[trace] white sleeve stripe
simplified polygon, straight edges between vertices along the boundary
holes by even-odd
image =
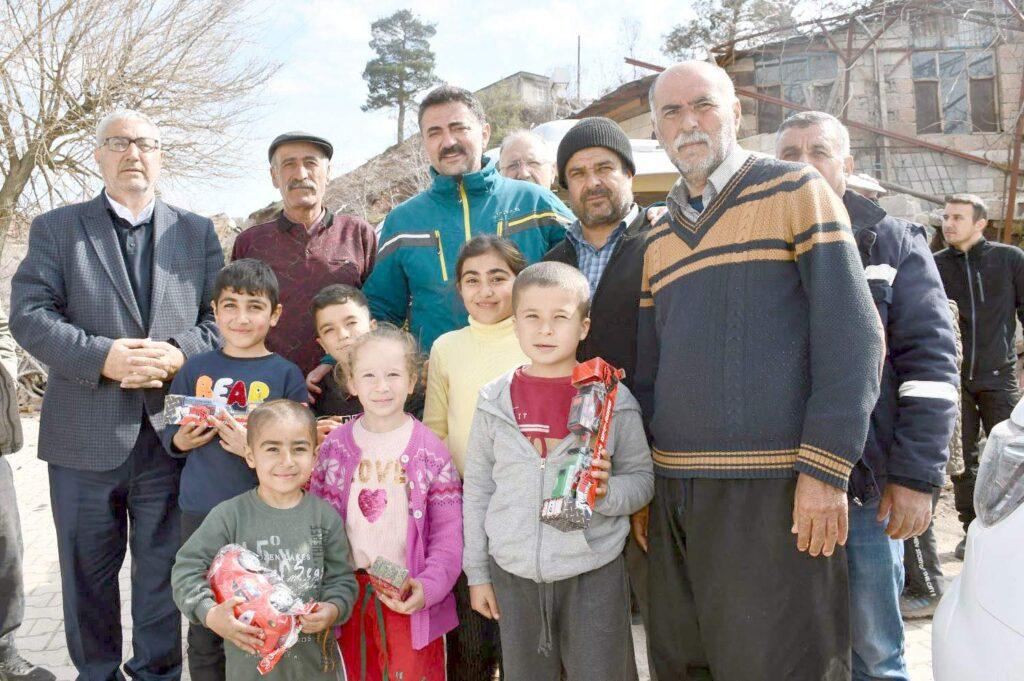
[[[407,239],[413,240],[418,239],[432,239],[435,237],[430,234],[398,234],[379,246],[378,251],[379,252],[383,250],[392,244],[400,240]]]
[[[954,385],[949,383],[937,381],[930,381],[912,380],[907,381],[900,385],[898,393],[900,398],[907,397],[915,397],[941,399],[953,402],[957,402],[959,395],[959,389]]]
[[[886,264],[878,264],[865,267],[865,275],[868,280],[883,280],[891,286],[898,271],[893,266]]]

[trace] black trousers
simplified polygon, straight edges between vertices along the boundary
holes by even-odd
[[[189,622],[187,634],[188,665],[191,681],[222,681],[226,680],[225,664],[224,641],[219,635],[204,626]],[[181,515],[181,545],[200,527],[206,515],[188,513],[183,511]]]
[[[122,657],[121,613],[118,575],[128,548],[132,551],[131,610],[133,623],[132,656],[125,664],[125,671],[135,679],[177,681],[181,672],[181,617],[172,599],[170,572],[180,540],[178,493],[181,462],[167,455],[147,418],[130,455],[122,465],[112,471],[85,471],[49,465],[51,503],[57,538],[67,645],[70,656],[79,673],[78,681],[102,681],[125,678],[120,669]]]
[[[0,455],[0,650],[13,643],[13,634],[21,625],[24,617],[25,601],[23,578],[23,543],[12,469],[6,456]]]
[[[905,592],[913,596],[941,597],[943,592],[943,576],[934,533],[934,512],[941,494],[941,488],[933,491],[932,507],[933,517],[926,531],[920,535],[904,541]]]
[[[974,490],[980,459],[978,443],[981,425],[987,434],[996,425],[1009,417],[1020,396],[1015,377],[1012,371],[1005,376],[999,376],[1000,381],[979,387],[976,382],[964,382],[961,393],[963,458],[965,469],[963,474],[953,477],[955,507],[965,530],[976,516],[973,501]]]
[[[471,608],[468,583],[465,574],[461,573],[455,585],[454,590],[459,626],[446,635],[447,673],[447,681],[490,681],[494,676],[495,671],[501,669],[502,654],[498,622],[485,618]]]
[[[649,548],[650,646],[657,678],[664,680],[764,681],[769,680],[831,681],[848,680],[851,675],[850,607],[847,557],[841,546],[830,558],[814,558],[796,549],[796,536],[790,533],[796,479],[676,479],[657,476],[650,517]]]

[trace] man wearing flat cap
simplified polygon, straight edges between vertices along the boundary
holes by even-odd
[[[256,258],[269,264],[278,278],[283,311],[277,326],[271,329],[267,339],[268,348],[296,364],[307,374],[319,364],[324,353],[318,344],[310,310],[312,299],[318,291],[329,284],[346,284],[360,288],[372,270],[376,258],[377,242],[375,232],[367,222],[354,216],[335,214],[325,208],[324,201],[333,150],[332,143],[321,137],[298,130],[277,136],[268,149],[272,183],[281,193],[283,209],[275,219],[252,227],[241,233],[235,242],[231,259]]]

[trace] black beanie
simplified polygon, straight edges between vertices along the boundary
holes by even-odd
[[[604,147],[618,154],[631,175],[635,175],[636,171],[629,139],[617,123],[606,117],[593,117],[582,119],[568,131],[559,144],[557,152],[557,165],[559,184],[566,189],[565,167],[570,158],[578,151],[591,147]]]

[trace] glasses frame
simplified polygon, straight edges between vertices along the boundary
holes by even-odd
[[[115,153],[122,153],[128,150],[131,145],[135,144],[136,148],[142,153],[150,153],[162,149],[162,144],[159,139],[150,137],[141,137],[131,138],[124,136],[111,136],[104,139],[100,146],[105,147],[109,150]],[[109,143],[113,141],[124,141],[124,149],[117,149]]]

